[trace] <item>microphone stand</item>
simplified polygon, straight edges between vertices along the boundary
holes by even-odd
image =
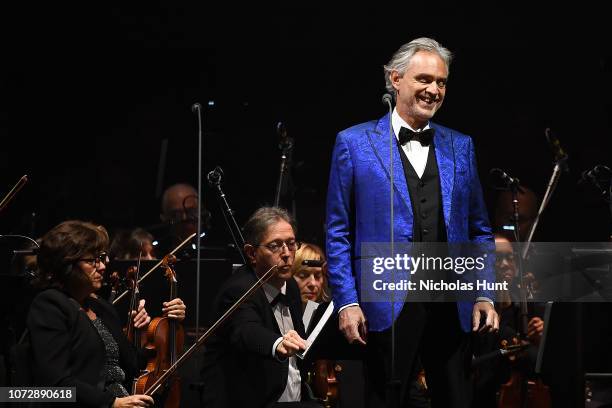
[[[513,200],[515,207],[514,217],[515,227],[515,236],[518,247],[519,256],[514,256],[517,261],[519,273],[521,312],[521,337],[524,338],[527,332],[528,318],[526,288],[524,280],[523,263],[527,258],[531,242],[540,218],[548,204],[561,176],[562,171],[568,171],[568,164],[567,166],[568,155],[563,151],[557,138],[551,134],[550,128],[545,128],[545,135],[553,151],[555,162],[554,168],[546,190],[535,219],[529,230],[525,244],[521,251],[521,246],[518,225],[518,200],[516,192],[513,190]],[[525,378],[521,388],[521,396],[522,406],[526,406],[527,396],[527,379]]]
[[[519,184],[519,180],[515,178],[514,183],[510,183],[509,187],[512,193],[513,211],[514,237],[517,246],[514,256],[516,262],[519,281],[519,297],[520,313],[519,338],[523,341],[527,341],[526,338],[528,330],[528,317],[527,294],[525,285],[523,256],[521,256],[521,248],[519,220],[519,201],[518,196]],[[525,408],[527,401],[527,394],[528,380],[527,376],[522,376],[520,388],[520,406]],[[504,355],[499,353],[499,356]]]
[[[519,181],[518,179],[514,179],[515,183],[508,184],[512,194],[513,212],[512,218],[514,226],[514,236],[517,248],[514,257],[516,261],[519,281],[520,311],[520,323],[519,332],[521,339],[525,339],[528,329],[528,318],[527,297],[524,274],[524,258],[520,255],[522,244],[520,240],[519,211],[519,201],[518,197]]]
[[[396,318],[395,317],[395,300],[394,291],[391,291],[391,318],[392,322],[391,327],[391,366],[389,382],[387,385],[388,389],[388,401],[390,408],[399,408],[401,396],[401,380],[397,378],[395,356],[396,356],[395,327]],[[383,104],[388,106],[389,121],[388,125],[389,129],[388,135],[389,139],[389,157],[390,179],[390,240],[391,256],[394,257],[394,170],[393,157],[394,147],[396,146],[392,123],[392,111],[393,113],[392,96],[389,94],[384,94],[382,100]],[[392,282],[395,282],[395,268],[392,271]]]
[[[559,181],[562,169],[561,165],[557,162],[555,165],[544,196],[534,221],[529,231],[525,245],[521,254],[522,258],[526,259],[532,239],[540,218],[550,200],[550,198]]]
[[[549,141],[554,140],[552,143],[555,150],[555,165],[543,199],[535,219],[529,231],[521,256],[524,259],[526,259],[532,238],[537,227],[540,218],[546,207],[547,206],[560,178],[562,171],[567,171],[567,161],[568,157],[562,149],[560,148],[558,140],[552,138],[549,127],[545,131],[546,136]]]
[[[202,175],[203,161],[202,157],[203,143],[202,120],[202,106],[198,103],[192,104],[192,111],[197,114],[198,134],[198,201],[197,205],[198,209],[198,214],[197,218],[198,222],[197,226],[196,251],[196,330],[195,328],[196,335],[199,335],[199,323],[200,301],[200,290],[201,268],[201,249],[202,227],[202,199],[203,195],[202,186]]]
[[[286,185],[285,178],[288,172],[289,167],[291,164],[291,155],[294,143],[293,138],[287,136],[286,128],[282,122],[278,122],[276,131],[279,135],[280,139],[279,147],[281,151],[281,158],[279,176],[277,184],[275,197],[274,206],[279,207],[281,192],[288,189]],[[295,218],[295,206],[293,202],[293,215]],[[282,188],[285,183],[285,189]]]
[[[515,352],[527,347],[529,343],[526,339],[528,328],[527,290],[525,283],[523,258],[522,253],[520,236],[519,213],[519,192],[521,191],[519,179],[511,177],[500,169],[496,168],[491,170],[491,174],[495,173],[499,174],[511,192],[513,209],[512,220],[514,229],[513,233],[516,246],[514,253],[515,264],[517,265],[517,269],[519,284],[519,293],[520,321],[518,329],[519,339],[524,342],[523,348],[516,350]],[[499,349],[481,356],[473,361],[472,367],[475,367],[485,361],[508,354],[503,349]],[[521,377],[520,395],[521,407],[526,407],[527,399],[527,390],[528,380],[526,376]]]
[[[221,187],[221,182],[223,174],[221,167],[217,166],[214,170],[210,171],[207,176],[207,179],[210,185],[216,188],[218,195],[219,204],[221,205],[224,218],[235,245],[242,259],[244,264],[248,264],[243,252],[245,241],[237,222],[234,216],[234,212],[231,208]]]

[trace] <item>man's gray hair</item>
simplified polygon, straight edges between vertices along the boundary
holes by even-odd
[[[403,76],[408,67],[413,56],[419,51],[427,51],[437,53],[445,63],[448,71],[452,59],[452,55],[450,51],[431,38],[422,37],[411,41],[401,46],[393,55],[388,63],[384,67],[386,86],[387,91],[395,98],[396,94],[396,91],[392,84],[390,76],[392,71],[397,71],[402,76]]]
[[[244,237],[247,244],[257,245],[261,244],[261,240],[270,226],[275,224],[280,221],[284,221],[288,223],[292,226],[295,235],[297,231],[295,220],[293,218],[285,209],[277,207],[261,207],[248,219],[243,228]]]

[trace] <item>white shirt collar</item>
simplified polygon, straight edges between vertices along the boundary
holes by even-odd
[[[286,288],[287,284],[288,283],[284,282],[282,288],[281,286],[280,290],[273,286],[268,283],[265,283],[262,287],[266,295],[268,302],[270,303],[275,299],[279,292],[283,294],[286,294]]]
[[[413,129],[403,118],[401,118],[397,111],[397,108],[394,108],[392,115],[392,122],[393,130],[397,138],[399,138],[399,132],[401,127],[405,127],[413,131],[418,132],[429,129],[430,125],[429,121],[422,129],[418,130]]]

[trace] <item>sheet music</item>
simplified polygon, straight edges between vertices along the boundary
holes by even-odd
[[[550,301],[545,304],[544,327],[544,331],[539,346],[536,361],[535,373],[540,373],[543,359],[544,350],[547,345],[548,329],[549,328],[550,316],[553,303],[554,302]]]
[[[307,353],[328,320],[331,316],[334,310],[334,305],[332,300],[330,302],[321,318],[317,323],[315,327],[306,340],[307,348],[302,352],[295,355],[301,359],[304,359]]]
[[[316,311],[320,304],[316,302],[308,300],[303,314],[303,322],[305,330],[308,330],[309,325],[313,315],[314,315],[315,310]]]

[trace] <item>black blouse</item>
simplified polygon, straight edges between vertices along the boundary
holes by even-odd
[[[36,296],[31,305],[27,320],[27,326],[30,332],[32,349],[32,363],[35,385],[44,386],[76,387],[76,399],[81,407],[110,407],[115,399],[114,392],[106,387],[105,370],[107,359],[105,345],[96,328],[79,304],[65,293],[57,289],[47,289]],[[88,305],[97,315],[117,343],[119,354],[119,365],[125,373],[127,386],[137,372],[137,359],[135,351],[123,334],[119,318],[113,306],[101,299],[87,298]]]

